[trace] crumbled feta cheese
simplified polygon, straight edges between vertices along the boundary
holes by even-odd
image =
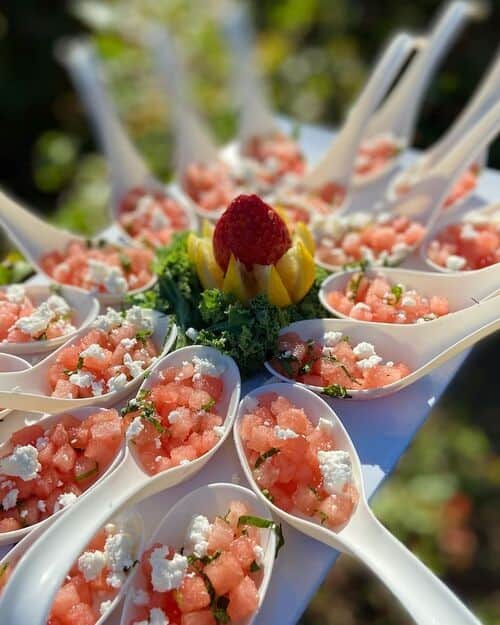
[[[104,552],[110,572],[106,579],[107,583],[114,588],[120,588],[125,580],[126,572],[132,568],[134,564],[134,554],[135,550],[134,545],[135,541],[131,534],[124,531],[108,536],[105,543]]]
[[[169,620],[161,608],[153,608],[150,610],[149,621],[149,625],[169,625]]]
[[[213,427],[213,431],[216,435],[219,439],[220,438],[224,435],[225,429],[223,425],[219,426],[215,426]]]
[[[37,507],[39,511],[43,513],[44,512],[46,511],[46,503],[42,500],[38,500],[37,503]]]
[[[334,331],[329,331],[324,333],[323,338],[324,345],[328,347],[333,347],[341,341],[343,336],[342,332]]]
[[[127,292],[128,288],[128,284],[126,279],[123,275],[122,271],[117,267],[110,267],[108,274],[104,281],[104,285],[107,291],[112,294],[123,294]]]
[[[132,590],[132,600],[133,604],[139,606],[148,605],[150,598],[149,594],[145,591],[141,589]]]
[[[185,333],[188,338],[192,341],[196,341],[199,333],[199,332],[194,328],[191,327],[187,329]]]
[[[191,461],[187,459],[182,459],[179,464],[181,466],[185,466],[189,464],[190,464]]]
[[[77,495],[72,492],[68,492],[60,494],[56,501],[53,508],[54,512],[56,512],[73,504],[77,499]]]
[[[370,369],[374,367],[382,362],[382,358],[379,356],[375,354],[376,355],[373,355],[358,361],[357,365],[360,369],[365,370]]]
[[[106,558],[104,553],[99,550],[94,551],[87,551],[81,554],[78,560],[78,568],[83,575],[86,581],[91,581],[96,579],[100,575],[106,564]]]
[[[477,238],[478,234],[474,227],[471,223],[466,223],[462,226],[460,234],[461,239],[466,240],[472,240],[476,238]]]
[[[325,490],[330,494],[337,493],[341,493],[345,485],[352,481],[352,467],[350,454],[342,450],[332,450],[330,451],[319,451],[317,455],[319,464],[320,471],[323,477],[323,485]]]
[[[126,440],[130,440],[134,438],[144,430],[144,425],[140,416],[136,416],[133,420],[128,427],[126,431]]]
[[[393,254],[399,257],[399,256],[403,256],[407,254],[408,252],[412,250],[411,246],[410,246],[403,242],[398,242],[393,245],[393,246],[391,250],[392,254]]]
[[[109,271],[109,266],[105,263],[101,261],[94,259],[90,258],[88,261],[88,279],[95,284],[99,285],[103,285],[108,275]]]
[[[32,337],[36,337],[44,333],[48,325],[54,318],[54,312],[50,309],[44,301],[39,307],[34,310],[31,314],[20,318],[15,322],[14,327],[18,329]]]
[[[113,601],[111,600],[106,600],[102,602],[101,603],[99,609],[101,616],[105,615],[110,609],[112,605]]]
[[[17,500],[19,493],[19,489],[12,489],[3,497],[2,502],[2,507],[4,511],[14,508],[16,506]]]
[[[211,525],[208,519],[202,515],[194,515],[191,520],[186,531],[184,547],[188,554],[193,554],[197,557],[203,558],[207,554],[208,544],[208,540],[211,528]]]
[[[262,565],[264,561],[264,552],[263,548],[259,545],[254,545],[253,551],[255,556],[255,561],[258,566]]]
[[[274,427],[274,433],[277,438],[281,440],[287,440],[291,439],[298,438],[299,435],[296,432],[289,428],[282,428],[278,425]]]
[[[144,330],[150,332],[154,331],[155,323],[155,317],[153,309],[144,308],[137,306],[133,306],[127,310],[125,320],[130,324],[135,326],[139,330]]]
[[[67,315],[71,312],[71,308],[65,299],[59,295],[53,294],[46,301],[48,308],[54,312],[56,316],[63,316]]]
[[[101,361],[104,360],[106,355],[104,350],[98,343],[93,343],[80,353],[80,356],[84,358],[89,357],[94,358]]]
[[[37,439],[35,443],[36,449],[39,451],[43,449],[48,445],[49,441],[48,437],[43,436],[38,438]]]
[[[386,366],[390,367],[394,366],[394,362],[392,361],[387,361]]]
[[[356,212],[352,213],[349,217],[349,224],[351,228],[358,230],[365,228],[372,220],[372,215],[367,212],[363,212],[359,211],[361,212]]]
[[[94,375],[88,372],[81,370],[74,373],[69,376],[69,382],[81,388],[87,388],[92,386],[92,384],[95,380]]]
[[[352,311],[357,310],[355,311],[363,310],[367,311],[371,311],[371,307],[368,305],[362,302],[358,302],[353,306]]]
[[[384,225],[390,222],[393,218],[393,214],[389,212],[382,212],[377,216],[376,221],[379,224]]]
[[[168,418],[169,423],[172,424],[178,422],[183,417],[183,413],[182,410],[176,409],[169,413],[167,418]]]
[[[151,226],[152,230],[157,231],[170,227],[171,221],[169,217],[160,209],[155,209],[151,216]]]
[[[104,384],[103,381],[99,380],[99,381],[95,380],[91,382],[91,387],[92,395],[95,396],[101,396],[103,393],[104,388]]]
[[[137,338],[125,338],[120,341],[120,344],[127,350],[129,350],[136,346],[137,342]]]
[[[409,295],[404,295],[401,301],[401,305],[405,307],[414,307],[418,304],[417,303],[415,298]]]
[[[258,400],[256,397],[246,396],[244,400],[244,406],[246,411],[251,412],[257,408],[259,404]]]
[[[129,353],[125,353],[123,360],[123,363],[127,368],[132,378],[136,378],[141,375],[142,375],[144,371],[143,366],[145,362],[141,360],[134,360]]]
[[[10,455],[0,458],[0,473],[10,476],[19,477],[24,481],[28,481],[36,478],[38,473],[41,469],[41,465],[38,461],[38,451],[33,445],[27,445],[23,446],[17,446]]]
[[[353,348],[353,352],[357,359],[361,359],[376,355],[375,349],[373,345],[367,342],[361,342]]]
[[[126,376],[123,372],[119,373],[119,374],[108,379],[107,384],[108,392],[118,392],[122,390],[126,385],[128,381]]]
[[[459,271],[465,266],[467,261],[464,257],[457,255],[449,255],[446,261],[446,267],[453,271]]]
[[[9,285],[6,290],[6,297],[9,302],[17,304],[22,304],[26,295],[25,288],[21,285],[13,284],[15,285]]]
[[[332,435],[334,430],[334,424],[329,420],[322,417],[320,417],[318,424],[318,428],[324,432],[324,433]]]
[[[207,359],[195,356],[192,361],[193,363],[195,374],[207,376],[218,377],[225,371],[225,365],[221,364],[222,363],[217,364]]]
[[[172,559],[168,559],[168,548],[164,546],[154,549],[150,556],[150,563],[152,568],[151,579],[153,589],[158,592],[166,592],[180,587],[188,566],[188,562],[186,557],[179,554],[175,553]]]
[[[108,331],[121,326],[124,320],[120,313],[114,309],[108,306],[106,313],[101,315],[97,316],[92,325],[96,328],[104,331]]]

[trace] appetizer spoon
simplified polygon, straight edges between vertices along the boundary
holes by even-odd
[[[129,381],[119,390],[85,398],[63,398],[50,396],[51,391],[48,381],[50,367],[55,364],[60,353],[68,347],[77,343],[89,331],[85,328],[63,345],[28,370],[17,373],[0,373],[0,405],[13,409],[28,411],[54,413],[83,406],[91,405],[107,406],[114,405],[136,391],[142,381],[155,365],[151,364],[138,376]],[[177,328],[175,324],[171,325],[167,316],[155,312],[155,328],[151,337],[160,358],[171,350],[174,345],[177,335]]]
[[[16,542],[26,535],[39,528],[44,528],[55,519],[59,517],[70,508],[62,508],[46,519],[30,526],[7,532],[0,533],[0,545],[11,544]],[[108,476],[119,463],[123,455],[121,448],[115,457],[107,468],[94,484],[92,485],[80,495],[78,501],[89,493]],[[75,417],[78,421],[83,421],[91,415],[101,411],[104,408],[94,405],[92,406],[86,406],[75,410],[71,410],[71,416]],[[66,411],[59,414],[44,416],[35,423],[46,429],[58,423]],[[0,444],[0,459],[3,454],[9,453],[10,449],[8,441],[5,441]],[[0,473],[1,471],[1,461],[0,463]],[[81,545],[84,547],[86,543]]]
[[[75,241],[85,243],[85,238],[49,224],[24,208],[0,190],[0,223],[5,229],[9,237],[23,253],[34,267],[51,281],[54,282],[53,278],[46,273],[40,263],[40,259],[46,254],[55,250],[64,251],[68,244]],[[108,305],[119,304],[123,299],[123,295],[116,295],[108,293],[92,292],[102,305]],[[153,274],[150,281],[145,285],[137,289],[128,290],[127,295],[131,295],[145,291],[153,286],[157,279]]]
[[[164,186],[153,177],[144,161],[138,153],[124,130],[104,85],[102,77],[102,69],[99,64],[95,50],[91,44],[83,39],[69,39],[60,44],[57,50],[57,57],[68,72],[92,122],[98,139],[107,158],[110,170],[112,218],[116,220],[120,203],[128,191],[135,187],[142,187],[157,191],[164,191]]]
[[[80,288],[68,286],[57,286],[57,294],[66,300],[71,309],[72,319],[71,323],[77,330],[52,339],[40,340],[33,340],[25,342],[9,342],[5,340],[0,342],[0,348],[4,353],[30,355],[52,351],[73,337],[77,332],[87,328],[95,319],[99,311],[99,302],[87,292]],[[49,285],[24,284],[23,287],[27,296],[33,303],[37,307],[55,293],[54,288]],[[6,291],[8,287],[0,287],[1,291]]]
[[[239,459],[246,477],[260,499],[277,515],[297,530],[333,548],[356,557],[367,565],[396,597],[418,625],[442,624],[465,625],[481,625],[478,621],[449,589],[419,560],[396,539],[375,517],[369,506],[365,495],[361,465],[357,452],[341,421],[331,407],[315,394],[298,385],[285,385],[277,383],[263,386],[249,393],[240,404],[234,431],[234,438]],[[286,512],[268,500],[257,485],[246,457],[240,435],[240,421],[251,407],[245,402],[257,399],[261,394],[274,392],[288,399],[299,408],[303,408],[311,421],[316,425],[321,417],[332,422],[336,447],[349,453],[351,459],[354,481],[359,493],[359,501],[349,521],[336,531],[328,529],[315,520],[304,515]]]
[[[218,404],[220,414],[225,416],[224,432],[217,444],[202,456],[188,463],[168,469],[154,476],[150,476],[141,468],[139,459],[132,443],[127,444],[123,459],[101,484],[85,497],[79,499],[68,509],[63,517],[54,522],[41,539],[36,542],[16,568],[0,600],[0,612],[9,625],[44,625],[55,593],[59,587],[70,565],[99,528],[105,523],[108,518],[127,502],[131,505],[151,495],[176,485],[197,473],[224,443],[232,427],[240,397],[240,380],[239,371],[234,361],[213,348],[201,346],[190,346],[173,352],[157,363],[141,388],[148,389],[160,378],[162,370],[170,366],[178,366],[196,356],[225,364],[225,370],[223,374],[224,390]],[[26,588],[30,588],[30,602],[22,601]]]
[[[12,548],[0,561],[0,575],[6,570],[11,573],[33,544],[41,537],[48,526],[52,523],[53,517],[51,517],[42,524],[40,524]],[[142,517],[136,509],[132,509],[112,519],[111,522],[118,526],[120,530],[131,534],[136,540],[137,548],[135,554],[135,559],[139,559],[142,553],[144,546],[144,523]],[[102,625],[116,608],[124,596],[126,596],[128,588],[137,571],[137,567],[134,567],[127,576],[125,581],[120,588],[117,594],[112,600],[106,610],[95,623],[95,625]]]
[[[22,358],[16,355],[9,353],[0,353],[0,372],[21,372],[27,370],[31,368],[31,364]],[[0,423],[5,416],[11,412],[10,407],[5,409],[0,409]],[[15,388],[15,385],[12,387]]]
[[[322,342],[324,332],[337,331],[349,337],[351,344],[366,341],[374,345],[378,353],[385,361],[404,362],[411,370],[410,374],[393,383],[375,388],[358,390],[349,388],[348,393],[354,399],[363,400],[381,397],[392,394],[415,382],[460,353],[500,329],[500,315],[498,301],[492,298],[436,320],[431,324],[382,324],[376,323],[368,325],[355,320],[339,319],[318,319],[295,322],[280,331],[280,335],[289,332],[295,332],[304,340],[313,339]],[[278,372],[269,361],[264,364],[269,372],[284,382],[292,383],[295,381]],[[324,389],[318,386],[303,385],[318,393],[322,393]]]
[[[393,136],[407,146],[411,145],[417,117],[425,91],[440,61],[464,26],[467,19],[474,17],[482,17],[485,12],[483,6],[478,3],[462,1],[451,2],[442,13],[427,39],[426,45],[421,49],[378,112],[373,117],[367,128],[364,139],[369,140],[385,135]],[[379,178],[393,168],[398,159],[394,158],[381,170],[374,176],[357,176],[354,181],[359,184],[372,181]]]
[[[472,306],[479,300],[483,301],[491,296],[500,286],[500,265],[496,265],[476,271],[450,274],[440,274],[397,268],[367,268],[364,273],[367,278],[372,279],[380,275],[387,279],[391,284],[403,284],[407,290],[414,289],[419,293],[428,297],[438,295],[446,297],[450,305],[450,313]],[[323,282],[319,294],[319,298],[323,307],[338,318],[353,319],[353,318],[339,311],[328,302],[328,295],[335,291],[344,292],[349,282],[360,271],[350,270],[331,275]],[[360,323],[375,323],[380,324],[380,322],[366,322],[360,321]]]
[[[226,483],[213,483],[192,491],[174,505],[160,522],[154,534],[148,542],[150,546],[159,543],[173,547],[179,550],[184,544],[186,530],[193,516],[202,514],[208,518],[223,517],[229,508],[230,503],[236,500],[247,504],[251,511],[252,515],[272,521],[269,509],[251,490],[238,485]],[[271,530],[260,530],[261,545],[264,549],[262,570],[258,587],[259,602],[255,612],[244,620],[238,621],[239,625],[252,625],[263,602],[271,576],[275,558],[276,546],[275,532]],[[134,593],[128,593],[123,610],[120,625],[129,625],[132,621],[137,608],[133,602]],[[147,585],[141,568],[135,577],[133,585],[135,589],[144,589]]]

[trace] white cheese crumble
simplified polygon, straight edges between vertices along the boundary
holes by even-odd
[[[36,439],[35,445],[38,451],[39,451],[43,449],[48,445],[49,441],[48,437],[43,436]]]
[[[225,365],[221,364],[217,364],[207,359],[194,356],[192,363],[194,367],[195,375],[197,374],[205,376],[219,377],[225,370]]]
[[[151,227],[154,231],[158,231],[167,228],[171,225],[171,221],[169,217],[160,209],[156,208],[153,212],[151,216]]]
[[[15,322],[14,327],[18,329],[32,337],[38,336],[44,332],[49,324],[54,318],[54,313],[44,301],[39,307],[34,310],[31,314],[20,318]]]
[[[145,591],[141,589],[137,589],[132,591],[132,601],[134,605],[142,606],[144,605],[148,605],[150,598],[149,594]]]
[[[382,362],[382,358],[378,355],[374,354],[357,362],[357,365],[360,369],[365,370],[370,369],[376,366]]]
[[[9,285],[6,290],[6,297],[9,302],[17,304],[22,304],[26,295],[25,289],[22,285],[18,285],[14,284],[15,285]]]
[[[107,276],[104,281],[104,285],[107,291],[112,294],[123,294],[127,292],[128,288],[128,283],[121,270],[117,267],[111,267],[109,271]]]
[[[46,505],[45,501],[41,500],[38,500],[37,503],[37,507],[39,511],[43,513],[44,512],[46,511]]]
[[[220,438],[224,435],[225,429],[223,425],[219,426],[215,426],[213,427],[213,431],[218,438]]]
[[[446,267],[450,270],[454,271],[458,271],[462,269],[466,264],[466,259],[460,255],[449,255],[446,261]]]
[[[103,393],[104,388],[104,384],[103,381],[99,381],[95,380],[91,383],[91,388],[93,396],[101,396]]]
[[[119,373],[119,374],[108,379],[107,384],[108,392],[117,392],[122,390],[126,385],[128,381],[127,376],[123,372]]]
[[[105,554],[101,551],[98,550],[94,551],[87,551],[81,554],[78,560],[78,568],[83,575],[86,581],[91,581],[96,579],[100,575],[106,564],[106,559]]]
[[[127,323],[135,326],[139,330],[143,330],[151,332],[154,330],[155,323],[154,322],[154,311],[151,309],[144,308],[137,306],[133,306],[127,310],[125,318]]]
[[[405,307],[414,307],[418,304],[417,303],[415,298],[409,295],[404,295],[401,301],[401,305]]]
[[[178,422],[183,417],[183,413],[182,410],[176,409],[169,413],[168,418],[169,423],[173,424],[174,423]]]
[[[11,489],[3,498],[1,503],[4,511],[14,508],[16,506],[17,500],[19,493],[19,489]]]
[[[52,294],[46,301],[48,308],[53,311],[55,315],[60,316],[68,315],[70,313],[71,309],[66,300],[62,297],[56,294]]]
[[[253,551],[255,556],[255,561],[258,566],[262,566],[264,559],[264,552],[263,548],[259,545],[254,545]]]
[[[92,386],[92,384],[95,380],[93,374],[81,370],[74,373],[69,376],[69,382],[81,388],[87,388]]]
[[[317,455],[319,464],[320,471],[323,477],[323,485],[325,490],[330,494],[341,493],[345,485],[352,482],[352,467],[350,454],[342,450],[333,450],[331,451],[319,451]]]
[[[92,325],[96,328],[104,331],[108,331],[121,326],[124,320],[120,313],[114,309],[108,306],[106,313],[98,316],[96,318]]]
[[[324,333],[323,338],[324,345],[328,347],[333,347],[337,345],[341,341],[343,336],[342,332],[334,331],[329,331]]]
[[[120,344],[127,350],[132,349],[137,343],[137,339],[135,338],[125,338],[120,341]]]
[[[30,444],[23,446],[17,446],[10,455],[0,459],[0,473],[10,476],[19,477],[24,481],[28,481],[36,478],[38,473],[41,469],[41,465],[38,461],[38,450]]]
[[[367,358],[377,354],[373,345],[367,342],[360,342],[353,348],[353,352],[356,358],[360,359]]]
[[[195,342],[197,339],[199,332],[194,328],[191,327],[187,329],[185,333],[188,338],[192,341]]]
[[[149,621],[149,625],[169,625],[169,620],[161,608],[153,608],[150,610]]]
[[[109,585],[114,588],[120,588],[125,580],[126,576],[126,572],[132,568],[134,563],[134,540],[131,534],[124,532],[121,532],[111,535],[106,539],[104,551],[108,566],[110,570],[106,580]]]
[[[93,343],[80,353],[80,356],[84,358],[89,357],[94,358],[101,361],[105,359],[105,352],[103,348],[97,343]]]
[[[325,433],[328,434],[333,434],[334,428],[334,424],[329,420],[322,417],[320,417],[317,427]]]
[[[133,420],[128,427],[126,431],[126,440],[130,440],[134,438],[144,430],[144,425],[140,416],[136,416]]]
[[[178,553],[174,554],[173,559],[168,559],[168,547],[158,547],[151,552],[150,563],[152,568],[151,579],[154,590],[158,592],[167,592],[171,590],[179,588],[187,570],[188,564],[187,558]]]
[[[110,609],[112,605],[112,600],[106,600],[102,602],[101,603],[99,609],[101,616],[102,616],[107,613]]]
[[[202,515],[194,515],[191,520],[186,531],[184,547],[187,553],[191,553],[200,558],[202,558],[207,554],[208,544],[208,540],[211,528],[211,525],[208,519]]]
[[[127,368],[132,378],[136,378],[141,375],[142,375],[144,371],[143,366],[145,362],[141,360],[134,360],[129,353],[125,353],[123,360],[123,363]]]
[[[247,396],[244,400],[244,406],[246,411],[250,412],[254,411],[258,406],[259,403],[257,398],[249,396]]]
[[[281,428],[280,426],[276,425],[274,428],[274,433],[277,438],[281,440],[287,440],[291,439],[298,438],[299,435],[296,432],[289,428]]]
[[[74,492],[61,493],[54,504],[54,513],[73,504],[77,500],[77,496]]]
[[[477,238],[478,233],[475,229],[473,225],[470,223],[466,223],[462,226],[460,234],[461,239],[466,240],[472,240],[476,238]]]

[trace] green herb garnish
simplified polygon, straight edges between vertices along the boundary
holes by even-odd
[[[391,287],[391,294],[394,295],[395,299],[395,303],[399,302],[401,298],[403,293],[403,289],[402,285],[396,284]]]
[[[348,284],[349,299],[355,299],[358,293],[359,287],[363,277],[363,272],[355,274],[351,279]]]
[[[229,616],[227,612],[227,608],[230,600],[226,597],[219,597],[214,599],[211,605],[211,610],[214,617],[217,623],[224,625],[230,622]]]
[[[261,567],[255,560],[251,562],[250,568],[250,572],[258,572],[261,568]]]
[[[264,529],[272,529],[275,533],[277,537],[276,556],[278,555],[279,550],[283,547],[285,543],[281,525],[271,520],[255,516],[249,515],[244,515],[239,517],[238,522],[238,526],[243,525],[248,525],[259,528]]]
[[[75,475],[76,482],[77,481],[82,481],[98,473],[99,464],[96,462],[94,467],[91,469],[85,472]]]
[[[62,294],[62,286],[59,284],[55,283],[51,283],[49,286],[49,290],[54,294],[61,296]]]
[[[215,560],[221,555],[221,551],[217,551],[212,555],[208,555],[201,557],[197,556],[193,554],[188,555],[187,558],[188,564],[194,566],[199,563],[205,566],[209,564]]]
[[[274,498],[268,489],[264,488],[266,489],[262,489],[262,494],[272,503],[274,500]]]
[[[209,411],[215,406],[216,402],[213,398],[209,398],[211,399],[205,403],[202,407],[202,410]]]
[[[344,386],[337,384],[333,384],[323,388],[322,393],[330,397],[339,398],[343,398],[347,399],[352,397],[348,394],[347,390]]]
[[[136,339],[144,344],[146,343],[147,339],[151,337],[153,332],[151,330],[143,329],[139,331],[138,331],[135,336]]]
[[[265,460],[279,453],[279,449],[275,447],[273,447],[268,450],[259,455],[259,456],[256,461],[254,467],[255,469],[259,467]]]
[[[82,369],[83,367],[84,362],[84,358],[81,356],[79,356],[77,363],[76,369],[74,370],[65,369],[64,368],[63,373],[67,375],[68,377],[76,373]]]

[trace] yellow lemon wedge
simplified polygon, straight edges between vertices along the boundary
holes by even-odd
[[[294,303],[299,302],[307,293],[310,289],[315,279],[315,264],[312,256],[300,238],[279,260],[276,265],[276,269],[285,287]]]
[[[224,276],[222,270],[216,262],[213,252],[212,241],[207,239],[198,239],[196,250],[195,263],[198,275],[203,287],[206,289],[213,288],[221,288],[224,281]]]
[[[205,238],[212,240],[215,227],[213,223],[206,219],[204,219],[202,223],[202,227],[201,232],[202,237]]]
[[[306,248],[312,256],[314,256],[315,250],[315,246],[314,239],[310,231],[307,226],[304,222],[298,222],[295,226],[294,237],[296,240],[298,239],[302,241]]]
[[[222,290],[225,293],[232,293],[238,299],[245,302],[250,298],[251,294],[245,283],[243,272],[243,267],[236,260],[232,253],[230,259],[226,273],[223,279]]]
[[[292,302],[288,291],[279,274],[274,265],[255,265],[253,269],[257,284],[259,293],[264,293],[270,303],[278,307],[290,306]]]
[[[198,245],[200,238],[196,234],[190,233],[187,240],[187,251],[188,257],[192,263],[196,264],[196,260]]]

